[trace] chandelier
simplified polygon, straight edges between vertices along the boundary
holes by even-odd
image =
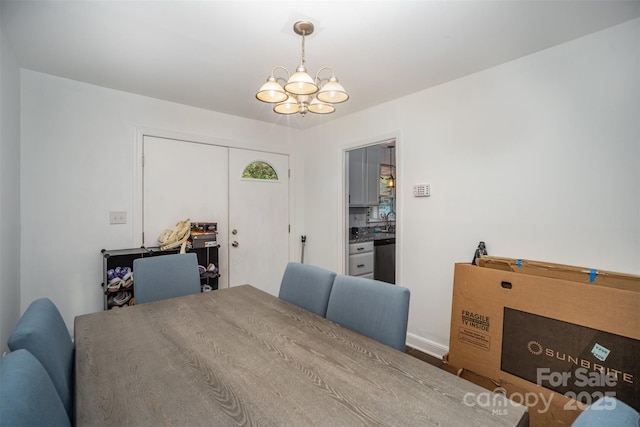
[[[308,112],[319,114],[328,114],[335,111],[334,104],[345,102],[349,97],[335,75],[331,67],[322,67],[316,74],[315,79],[309,75],[305,66],[305,36],[312,34],[315,26],[310,22],[304,21],[297,21],[293,27],[294,32],[302,37],[302,52],[300,65],[294,74],[290,75],[288,70],[282,66],[275,66],[266,82],[255,95],[258,100],[268,103],[274,103],[274,112],[281,114],[292,114],[299,113],[303,116]],[[283,70],[287,78],[274,76],[277,70]],[[330,77],[321,78],[320,74],[326,71],[330,72]],[[279,81],[285,82],[283,87]]]

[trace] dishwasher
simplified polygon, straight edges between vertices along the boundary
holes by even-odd
[[[395,238],[386,238],[382,239],[374,240],[374,279],[393,284],[395,284],[395,263],[396,259],[395,248]]]

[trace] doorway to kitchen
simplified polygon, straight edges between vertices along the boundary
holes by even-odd
[[[396,249],[397,205],[396,191],[397,180],[396,139],[394,138],[370,145],[353,149],[347,151],[346,193],[348,198],[348,207],[345,220],[346,225],[347,257],[346,263],[347,274],[366,278],[370,278],[395,284],[396,274]]]

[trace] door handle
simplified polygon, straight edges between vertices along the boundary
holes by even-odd
[[[236,241],[233,241],[232,244],[233,247],[238,247],[239,245],[240,244]]]

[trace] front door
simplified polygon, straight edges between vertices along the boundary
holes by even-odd
[[[170,228],[178,221],[189,218],[193,221],[208,222],[218,222],[219,262],[220,273],[219,288],[236,285],[250,284],[277,296],[283,272],[289,257],[289,195],[288,156],[284,155],[164,138],[145,136],[143,140],[142,201],[142,215],[143,245],[150,247],[157,246],[157,238],[165,228]],[[242,177],[245,171],[254,178]],[[269,174],[269,166],[274,172]]]
[[[283,272],[289,259],[289,172],[287,155],[240,149],[230,149],[229,156],[229,285],[249,284],[277,296]]]

